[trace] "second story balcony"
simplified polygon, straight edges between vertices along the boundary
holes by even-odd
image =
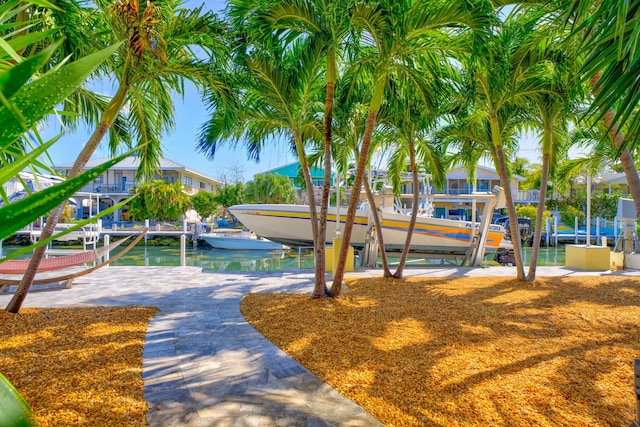
[[[519,190],[516,192],[512,193],[513,198],[516,203],[537,203],[539,196],[539,190]],[[451,188],[445,189],[441,191],[436,190],[434,193],[451,195],[456,196],[471,194],[473,191],[471,187],[463,187],[461,188]],[[487,188],[477,188],[476,191],[479,192],[488,192],[491,190]]]
[[[132,192],[136,184],[134,183],[127,183],[125,184],[115,185],[93,184],[91,186],[85,187],[87,189],[83,191],[89,191],[102,194],[127,194]]]

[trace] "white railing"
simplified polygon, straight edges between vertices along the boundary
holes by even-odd
[[[539,190],[519,190],[515,195],[514,200],[517,201],[524,201],[537,202],[539,198],[539,194],[540,194]]]

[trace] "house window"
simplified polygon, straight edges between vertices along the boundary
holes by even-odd
[[[183,176],[182,181],[185,186],[192,186],[192,178],[188,177],[184,177]]]
[[[455,182],[451,184],[450,190],[450,194],[454,195],[458,195],[459,193],[458,184],[459,183]]]
[[[201,182],[199,182],[199,188],[201,189],[205,189],[206,185],[205,187],[205,183]]]
[[[97,184],[102,184],[104,182],[103,179],[103,175],[101,175],[99,176],[94,179],[94,183]]]

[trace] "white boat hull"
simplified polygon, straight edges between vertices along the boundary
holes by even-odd
[[[252,237],[239,236],[217,235],[214,233],[209,233],[205,234],[201,234],[199,237],[215,249],[236,250],[285,250],[289,248],[279,243],[267,239]]]
[[[410,248],[411,252],[447,255],[465,255],[471,245],[474,223],[469,221],[422,217],[417,217]],[[381,226],[386,250],[390,252],[401,251],[404,246],[411,216],[383,212]],[[484,246],[486,253],[492,253],[496,251],[504,236],[504,229],[497,225],[490,225],[486,242]],[[475,223],[475,234],[478,234],[479,223]]]
[[[257,234],[273,241],[282,243],[286,245],[300,247],[313,247],[313,242],[309,206],[305,205],[265,204],[252,204],[250,205],[238,205],[228,208],[229,212],[245,226]],[[358,211],[356,217],[351,239],[351,245],[358,247],[364,247],[368,223],[367,213],[363,211]],[[331,243],[335,235],[336,225],[336,208],[330,206],[327,219],[327,243]],[[340,228],[344,230],[344,223],[346,219],[346,206],[340,209]]]
[[[255,205],[239,205],[229,208],[230,212],[243,224],[258,234],[271,240],[294,246],[312,246],[312,236],[308,205],[283,205],[257,204]],[[418,217],[411,243],[411,252],[427,254],[455,255],[453,256],[465,255],[471,245],[473,223],[469,221]],[[382,213],[381,225],[386,251],[397,252],[403,249],[411,216],[389,213]],[[364,247],[366,237],[368,216],[366,211],[358,211],[351,240],[351,245],[358,248]],[[487,253],[494,253],[502,241],[504,230],[501,226],[491,225],[484,248]],[[330,208],[327,225],[327,243],[331,243],[335,230],[336,208]],[[346,209],[341,209],[342,228],[344,228]],[[479,223],[475,223],[476,231],[479,227]]]

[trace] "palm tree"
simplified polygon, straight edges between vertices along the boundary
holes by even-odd
[[[412,212],[405,242],[398,266],[392,277],[401,279],[409,252],[413,233],[418,215],[419,195],[419,173],[421,169],[430,172],[435,185],[440,186],[446,181],[444,169],[445,154],[442,146],[434,144],[432,132],[439,118],[440,100],[448,99],[442,79],[432,77],[421,84],[422,91],[416,91],[409,81],[397,82],[391,86],[396,89],[396,93],[389,97],[389,107],[392,111],[380,122],[385,132],[394,142],[389,163],[389,175],[396,191],[401,187],[407,167],[407,163],[412,177],[413,189]],[[427,70],[417,73],[423,77],[430,76]]]
[[[318,49],[303,40],[296,40],[286,51],[273,45],[271,51],[254,49],[249,55],[237,59],[238,65],[231,77],[236,88],[230,100],[228,96],[222,100],[215,94],[208,98],[208,103],[216,107],[209,122],[203,128],[198,145],[199,150],[214,156],[219,144],[245,142],[251,156],[258,159],[263,144],[271,138],[282,135],[288,136],[298,157],[308,192],[312,231],[314,242],[319,242],[318,219],[305,143],[322,138],[316,117],[320,110],[318,76],[321,65]],[[326,294],[325,272],[317,269],[313,297],[321,297]]]
[[[469,92],[473,94],[472,101],[477,109],[484,111],[491,144],[491,151],[501,182],[507,187],[505,192],[510,231],[512,238],[518,280],[525,280],[521,243],[513,197],[509,188],[511,172],[507,164],[508,155],[505,151],[505,147],[513,136],[513,131],[525,120],[530,98],[546,91],[546,81],[544,77],[547,68],[539,63],[526,61],[530,46],[527,39],[537,24],[536,16],[527,16],[516,11],[505,20],[488,39],[488,43],[473,56],[466,66],[466,71],[471,84]]]
[[[221,28],[213,13],[202,14],[201,8],[191,10],[179,8],[181,0],[160,0],[140,6],[137,0],[120,0],[115,2],[99,0],[94,2],[96,8],[89,8],[83,11],[79,20],[77,16],[66,17],[73,22],[85,24],[89,19],[96,31],[89,34],[85,32],[85,45],[93,46],[95,42],[110,43],[121,40],[127,40],[112,59],[106,63],[102,76],[113,79],[118,83],[116,92],[102,112],[95,130],[78,156],[69,174],[69,179],[79,175],[91,156],[126,105],[128,130],[136,135],[142,164],[139,176],[150,176],[157,168],[157,162],[161,152],[160,136],[173,126],[173,104],[171,98],[172,93],[183,93],[185,80],[191,81],[200,89],[220,90],[220,86],[208,63],[198,58],[199,50],[213,56],[222,51],[224,44],[220,42]],[[42,246],[34,252],[32,260],[7,310],[16,313],[25,299],[46,248]],[[40,239],[51,236],[63,209],[62,205],[52,211]]]
[[[545,26],[531,34],[534,45],[529,48],[528,61],[547,66],[549,72],[547,76],[541,75],[542,79],[546,77],[548,86],[545,91],[531,97],[532,106],[531,121],[541,132],[541,142],[542,164],[540,178],[539,195],[533,239],[531,259],[527,276],[527,281],[535,281],[538,254],[541,240],[543,218],[549,177],[555,175],[555,169],[559,158],[566,157],[568,150],[566,139],[568,132],[568,120],[576,113],[581,85],[573,77],[575,73],[575,61],[563,51],[556,49],[550,37],[549,27]],[[541,36],[535,36],[539,31]]]
[[[484,2],[430,2],[405,0],[407,1],[384,1],[379,4],[358,3],[352,14],[354,25],[362,29],[362,60],[353,65],[364,68],[369,67],[374,83],[369,105],[365,131],[361,145],[353,186],[352,194],[347,211],[343,242],[330,293],[335,297],[340,294],[350,239],[361,187],[368,158],[371,140],[375,127],[377,115],[382,105],[389,77],[392,73],[398,75],[405,75],[409,81],[415,76],[416,70],[413,61],[417,55],[424,55],[428,52],[435,56],[439,53],[459,48],[457,41],[460,33],[464,33],[466,28],[476,31],[484,31],[488,22],[488,12],[490,5]]]
[[[251,31],[248,35],[264,42],[264,34],[270,34],[275,31],[277,37],[287,44],[297,39],[307,40],[311,48],[325,61],[324,74],[325,88],[323,137],[324,177],[322,190],[321,209],[317,233],[317,237],[314,241],[316,284],[312,297],[319,298],[328,296],[324,275],[326,262],[325,257],[326,226],[330,189],[331,172],[332,132],[335,87],[339,72],[338,61],[344,47],[345,40],[351,28],[349,16],[355,0],[281,0],[277,2],[257,0],[241,0],[233,3],[229,13],[237,22],[251,20]]]
[[[339,88],[334,118],[334,131],[333,158],[340,173],[345,176],[350,173],[350,160],[354,159],[357,164],[359,157],[359,148],[365,129],[367,114],[367,106],[361,102],[370,84],[365,78],[360,78],[355,81],[351,80],[354,76],[347,74],[339,83]],[[383,277],[392,277],[384,245],[384,238],[382,232],[380,216],[371,184],[374,177],[370,176],[363,180],[363,185],[376,233],[377,245],[380,250],[381,263],[383,270]],[[372,137],[371,148],[371,153],[385,149],[386,140],[378,134]],[[367,165],[371,169],[370,158]]]

